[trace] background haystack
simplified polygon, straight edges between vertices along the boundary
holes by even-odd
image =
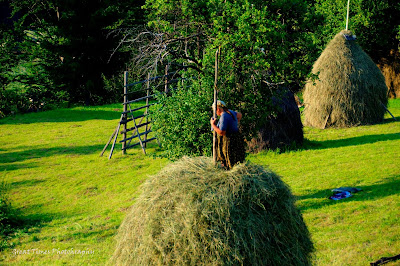
[[[265,149],[281,149],[290,146],[294,144],[301,145],[304,139],[303,129],[303,125],[301,121],[300,112],[293,93],[289,89],[281,88],[278,92],[278,94],[272,98],[272,103],[277,107],[278,111],[276,114],[269,116],[260,130],[257,137],[247,142],[248,152],[258,152]]]
[[[345,35],[350,37],[354,35],[349,31],[342,31],[334,37],[334,38],[327,46],[313,66],[312,73],[317,74],[319,79],[315,81],[315,84],[311,81],[306,84],[303,96],[305,107],[304,114],[305,118],[304,123],[306,125],[320,128],[333,127],[345,127],[366,124],[371,124],[383,121],[385,110],[384,106],[387,106],[387,95],[388,89],[385,83],[385,80],[381,72],[371,59],[354,40],[347,40]]]
[[[382,72],[385,78],[386,84],[388,88],[388,96],[391,98],[400,98],[400,55],[399,51],[394,51],[393,49],[388,57],[389,58],[381,58],[379,63],[378,66]]]
[[[148,179],[142,187],[142,193],[123,222],[119,230],[117,247],[111,261],[112,264],[141,265],[159,265],[164,264],[197,265],[309,265],[310,254],[313,248],[309,234],[301,215],[294,204],[295,199],[286,184],[276,175],[259,166],[248,164],[241,164],[228,171],[215,167],[211,158],[198,157],[196,158],[185,158],[164,168],[159,174]]]

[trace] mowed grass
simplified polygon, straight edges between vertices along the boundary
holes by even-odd
[[[21,115],[0,120],[0,162],[1,178],[11,185],[9,197],[24,222],[8,240],[10,247],[0,252],[0,264],[34,264],[103,265],[109,261],[115,246],[115,233],[138,194],[138,186],[149,176],[156,173],[167,164],[168,160],[144,155],[139,147],[128,150],[128,155],[122,155],[118,144],[112,159],[107,160],[111,144],[102,158],[98,156],[119,122],[121,104],[96,107],[80,107]],[[330,129],[324,130],[305,128],[305,145],[300,150],[280,153],[274,152],[264,152],[246,157],[249,161],[266,166],[281,176],[298,198],[297,204],[301,210],[315,245],[314,265],[366,265],[384,256],[400,254],[400,100],[390,100],[389,109],[398,120],[394,121],[388,114],[383,124],[342,129]],[[343,186],[351,186],[363,189],[351,198],[338,201],[328,200],[332,189]],[[150,155],[159,153],[158,142],[151,142],[147,150]]]

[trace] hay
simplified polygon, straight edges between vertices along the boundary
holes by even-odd
[[[354,40],[346,40],[344,34],[352,36],[351,31],[342,31],[334,37],[334,38],[327,46],[313,66],[312,73],[318,74],[319,79],[315,81],[315,85],[311,80],[306,84],[303,96],[305,105],[304,116],[304,124],[309,126],[321,128],[332,127],[345,127],[378,123],[383,120],[385,109],[382,105],[387,106],[387,94],[388,90],[382,73],[372,60],[361,48]]]
[[[381,58],[379,63],[378,66],[382,72],[384,77],[385,77],[385,81],[388,88],[388,94],[389,98],[400,98],[400,55],[399,51],[394,51],[392,50],[387,58]]]
[[[280,88],[277,96],[272,97],[272,103],[276,106],[279,111],[274,115],[269,116],[259,131],[257,136],[250,141],[247,142],[247,146],[248,152],[258,152],[262,150],[269,149],[275,150],[278,149],[283,149],[295,145],[301,145],[304,139],[303,126],[301,120],[299,108],[293,93],[288,88]]]
[[[310,254],[313,248],[308,231],[299,212],[294,205],[295,200],[289,189],[277,175],[258,166],[249,164],[239,164],[229,171],[215,167],[211,158],[199,157],[195,158],[185,158],[164,168],[159,174],[150,178],[142,185],[142,194],[136,201],[119,229],[117,246],[111,261],[112,265],[184,265],[309,265]]]

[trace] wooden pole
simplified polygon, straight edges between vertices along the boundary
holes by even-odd
[[[142,141],[140,136],[142,135],[140,134],[136,123],[135,118],[132,113],[131,111],[133,121],[134,123],[134,125],[136,129],[137,134],[139,141],[140,144],[145,155],[146,155],[145,147],[143,141]]]
[[[121,124],[121,120],[120,121],[118,125],[114,139],[108,159],[111,159],[113,153],[114,147],[115,149],[115,144],[118,137],[119,132]],[[121,115],[121,119],[123,118],[123,115]]]
[[[146,112],[145,110],[146,118],[146,122],[147,124],[148,123],[149,105],[149,98],[146,98]],[[147,85],[146,83],[147,89],[147,96],[151,95],[150,94],[150,73],[149,71],[147,78]],[[144,139],[145,143],[144,144],[146,149],[147,147],[147,134],[145,134],[145,138]],[[145,132],[148,132],[149,128],[148,129],[148,124],[145,125]]]
[[[165,93],[168,93],[168,75],[167,77],[168,73],[168,65],[166,65],[165,70]]]
[[[381,101],[381,104],[386,111],[390,114],[395,121],[397,121],[397,120],[393,115]]]
[[[107,148],[110,143],[115,135],[117,131],[118,127],[114,130],[114,131],[106,144],[103,149],[100,155],[100,157],[103,156],[103,155]]]
[[[124,105],[123,103],[124,120],[127,120],[127,113],[126,115],[127,109],[127,105],[128,99],[127,94],[128,76],[128,71],[124,71]],[[127,123],[124,123],[123,139],[126,139],[127,136],[126,135]],[[126,154],[126,144],[125,140],[122,144],[122,153],[125,154]]]
[[[348,0],[347,6],[347,10],[346,23],[346,30],[348,30],[348,26],[349,16],[349,6],[350,0]]]
[[[214,94],[213,113],[213,118],[216,119],[217,117],[217,112],[216,114],[217,106],[217,91],[218,73],[218,62],[219,48],[216,52],[215,57],[215,71],[214,90]],[[213,160],[216,165],[217,162],[217,134],[215,130],[213,132]]]

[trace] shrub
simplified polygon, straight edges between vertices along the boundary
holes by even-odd
[[[159,97],[159,104],[153,108],[152,116],[153,122],[153,129],[156,133],[163,147],[164,151],[163,155],[173,160],[181,157],[185,155],[210,155],[212,147],[212,136],[211,127],[209,121],[212,115],[212,110],[211,106],[212,102],[212,91],[205,89],[197,91],[197,86],[193,84],[193,87],[186,88],[173,91],[171,96],[166,97],[165,95]]]

